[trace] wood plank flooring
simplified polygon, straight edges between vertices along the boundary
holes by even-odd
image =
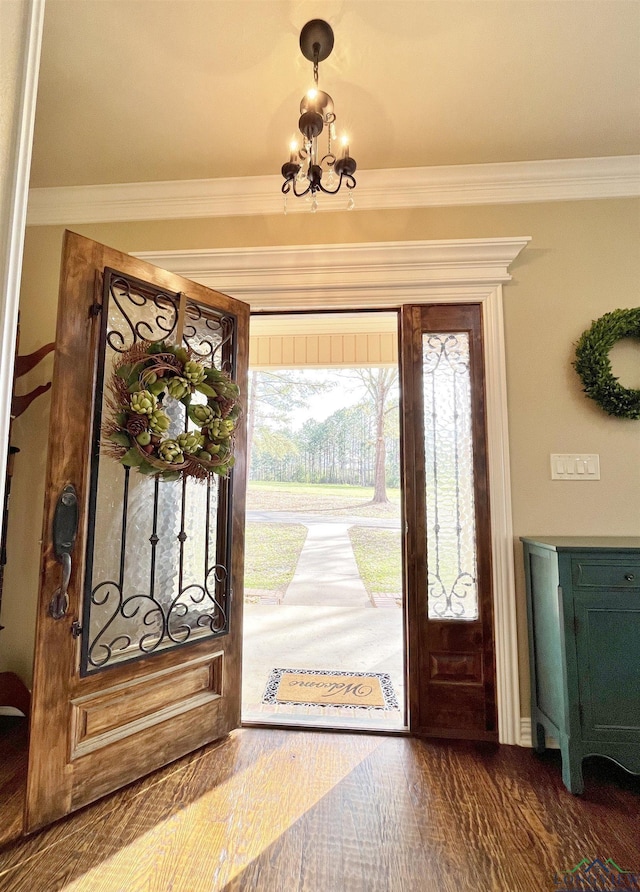
[[[0,716],[0,845],[21,835],[25,798],[28,757],[28,722],[26,718],[13,716]]]
[[[601,760],[585,763],[586,795],[575,798],[562,787],[558,752],[538,757],[529,750],[485,744],[424,741],[401,737],[248,728],[197,752],[33,836],[0,851],[0,892],[305,892],[542,892],[554,889],[553,873],[571,868],[584,858],[611,858],[621,867],[640,871],[640,780]]]

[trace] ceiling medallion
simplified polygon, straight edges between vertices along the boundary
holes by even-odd
[[[287,196],[291,191],[296,197],[309,196],[311,200],[311,209],[314,213],[318,209],[317,193],[336,194],[343,184],[350,190],[356,186],[355,174],[356,162],[350,155],[347,136],[342,137],[340,157],[336,157],[333,148],[336,138],[334,104],[330,95],[318,89],[318,64],[331,54],[334,43],[333,31],[328,23],[317,18],[308,22],[303,28],[300,35],[300,48],[305,58],[313,62],[314,88],[307,92],[300,103],[300,116],[298,125],[302,138],[302,146],[296,140],[290,144],[290,160],[281,167],[284,180],[282,188],[286,208]],[[327,139],[327,150],[325,154],[320,154],[318,139],[324,131]],[[347,206],[350,210],[355,206],[351,194]]]

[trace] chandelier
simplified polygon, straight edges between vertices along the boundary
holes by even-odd
[[[307,92],[300,103],[300,115],[298,126],[302,136],[301,145],[296,141],[291,142],[289,161],[282,166],[284,181],[282,188],[286,207],[287,196],[291,191],[296,197],[311,196],[311,210],[315,212],[318,208],[317,193],[336,194],[344,183],[349,190],[356,186],[355,177],[356,161],[350,157],[348,139],[342,137],[339,158],[333,148],[336,138],[334,104],[330,95],[318,88],[318,65],[331,54],[334,43],[333,31],[328,23],[317,18],[308,22],[303,28],[300,35],[300,46],[303,56],[313,63],[314,88]],[[323,155],[318,140],[324,131],[326,138],[326,151]],[[351,195],[347,206],[350,210],[355,205]]]

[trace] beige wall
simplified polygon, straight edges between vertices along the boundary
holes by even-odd
[[[9,435],[10,411],[20,268],[27,200],[27,187],[33,125],[32,113],[35,103],[37,59],[42,26],[41,9],[34,15],[32,0],[0,0],[0,499],[0,505],[4,504],[5,468]],[[8,650],[13,647],[12,630],[22,622],[22,607],[18,611],[14,621],[13,604],[8,597],[1,618],[8,628],[0,636],[0,670],[4,659],[12,660]]]
[[[581,393],[580,383],[571,366],[574,342],[592,320],[615,308],[638,306],[640,294],[640,202],[631,199],[502,206],[288,216],[73,226],[78,232],[125,251],[405,240],[530,236],[533,240],[512,265],[513,281],[504,288],[512,488],[524,714],[528,714],[528,690],[522,566],[518,536],[530,534],[640,535],[640,422],[610,418]],[[42,501],[47,408],[43,399],[35,404],[17,424],[15,440],[24,452],[18,457],[10,533],[10,561],[7,571],[7,588],[19,592],[23,628],[28,631],[38,580],[37,555]],[[24,353],[53,338],[62,229],[55,226],[29,229],[26,242],[22,309]],[[599,452],[602,478],[599,482],[551,482],[548,457],[551,452]],[[640,387],[637,344],[631,346],[615,358],[624,384]],[[28,657],[20,657],[19,670],[27,675]],[[26,630],[20,649],[28,645]]]
[[[24,0],[4,0],[0,5],[0,107],[3,111],[0,115],[0,208],[2,215],[0,219],[4,220],[8,217],[14,184],[14,174],[16,131],[18,126],[23,76],[22,68],[25,39],[27,6]]]
[[[0,468],[5,468],[9,423],[9,411],[16,318],[17,282],[12,274],[15,269],[13,257],[19,258],[23,235],[19,217],[20,205],[16,187],[16,171],[20,157],[20,130],[24,75],[23,66],[25,49],[28,39],[28,7],[25,0],[8,0],[0,3]],[[3,471],[0,475],[0,504],[3,504],[5,479]]]

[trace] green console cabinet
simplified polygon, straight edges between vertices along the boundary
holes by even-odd
[[[640,537],[618,538],[523,537],[528,613],[532,706],[532,734],[536,751],[544,750],[547,734],[557,739],[561,750],[563,782],[572,793],[583,793],[582,762],[588,755],[606,756],[630,772],[640,774]]]

